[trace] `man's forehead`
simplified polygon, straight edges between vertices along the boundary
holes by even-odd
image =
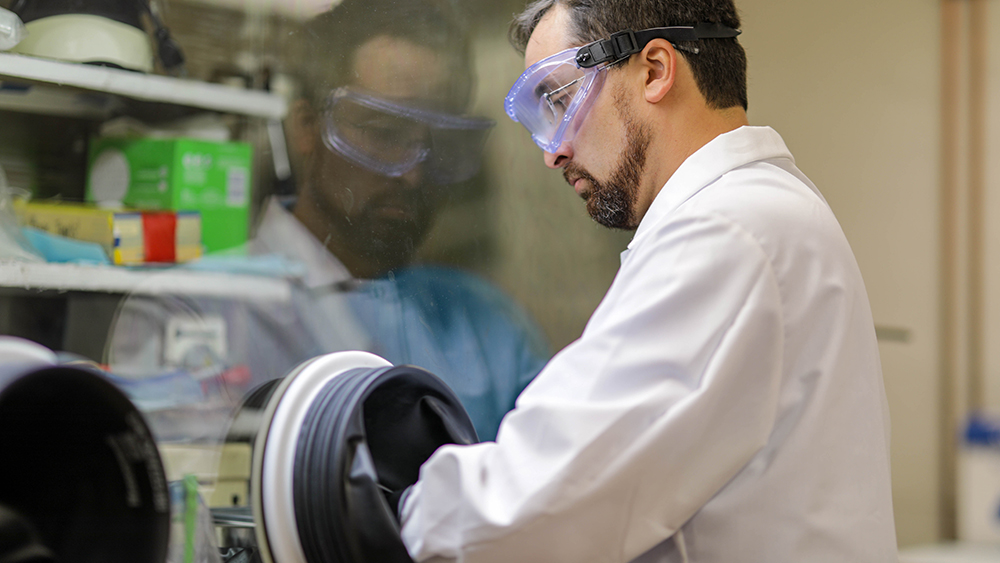
[[[455,78],[449,76],[449,65],[443,54],[429,47],[416,44],[403,38],[387,36],[377,36],[367,41],[355,51],[353,63],[353,85],[385,98],[403,101],[426,101],[430,103],[444,100],[450,91],[449,84]]]
[[[527,43],[525,51],[525,64],[526,68],[539,61],[554,54],[574,46],[571,41],[571,23],[568,10],[558,3],[545,13],[535,28]]]

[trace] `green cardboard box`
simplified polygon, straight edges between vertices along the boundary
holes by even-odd
[[[202,218],[202,239],[206,252],[218,251],[245,244],[248,231],[252,149],[249,144],[237,142],[217,142],[182,138],[168,139],[97,138],[90,143],[89,164],[86,195],[87,200],[104,205],[119,205],[139,209],[186,211],[198,211]]]

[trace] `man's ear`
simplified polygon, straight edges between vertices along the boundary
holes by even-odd
[[[287,138],[290,146],[295,154],[300,158],[309,158],[316,149],[319,132],[318,117],[311,103],[303,98],[301,98],[292,103],[286,120],[287,126]]]
[[[673,87],[676,78],[678,61],[678,53],[666,39],[654,39],[647,44],[639,54],[644,80],[644,96],[647,102],[655,104],[662,100]]]

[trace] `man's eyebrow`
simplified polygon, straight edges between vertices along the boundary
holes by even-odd
[[[547,77],[538,83],[534,89],[534,94],[536,97],[540,97],[545,94],[550,92],[555,89],[551,82],[550,77]]]

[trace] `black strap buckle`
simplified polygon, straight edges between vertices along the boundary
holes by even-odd
[[[607,39],[594,42],[583,47],[577,52],[576,61],[581,68],[589,68],[605,62],[611,62],[626,58],[641,50],[636,39],[635,34],[632,30],[624,30],[613,34]]]
[[[614,54],[615,60],[622,59],[640,51],[634,32],[631,30],[625,30],[619,32],[613,33],[610,37]]]
[[[576,56],[576,64],[582,68],[589,68],[605,62],[613,62],[622,60],[638,52],[654,38],[662,38],[671,42],[676,48],[696,54],[700,51],[697,46],[679,46],[676,42],[694,42],[703,39],[713,39],[734,38],[742,32],[719,23],[702,22],[695,25],[675,26],[651,28],[636,32],[625,30],[614,33],[607,39],[595,41],[579,49]]]

